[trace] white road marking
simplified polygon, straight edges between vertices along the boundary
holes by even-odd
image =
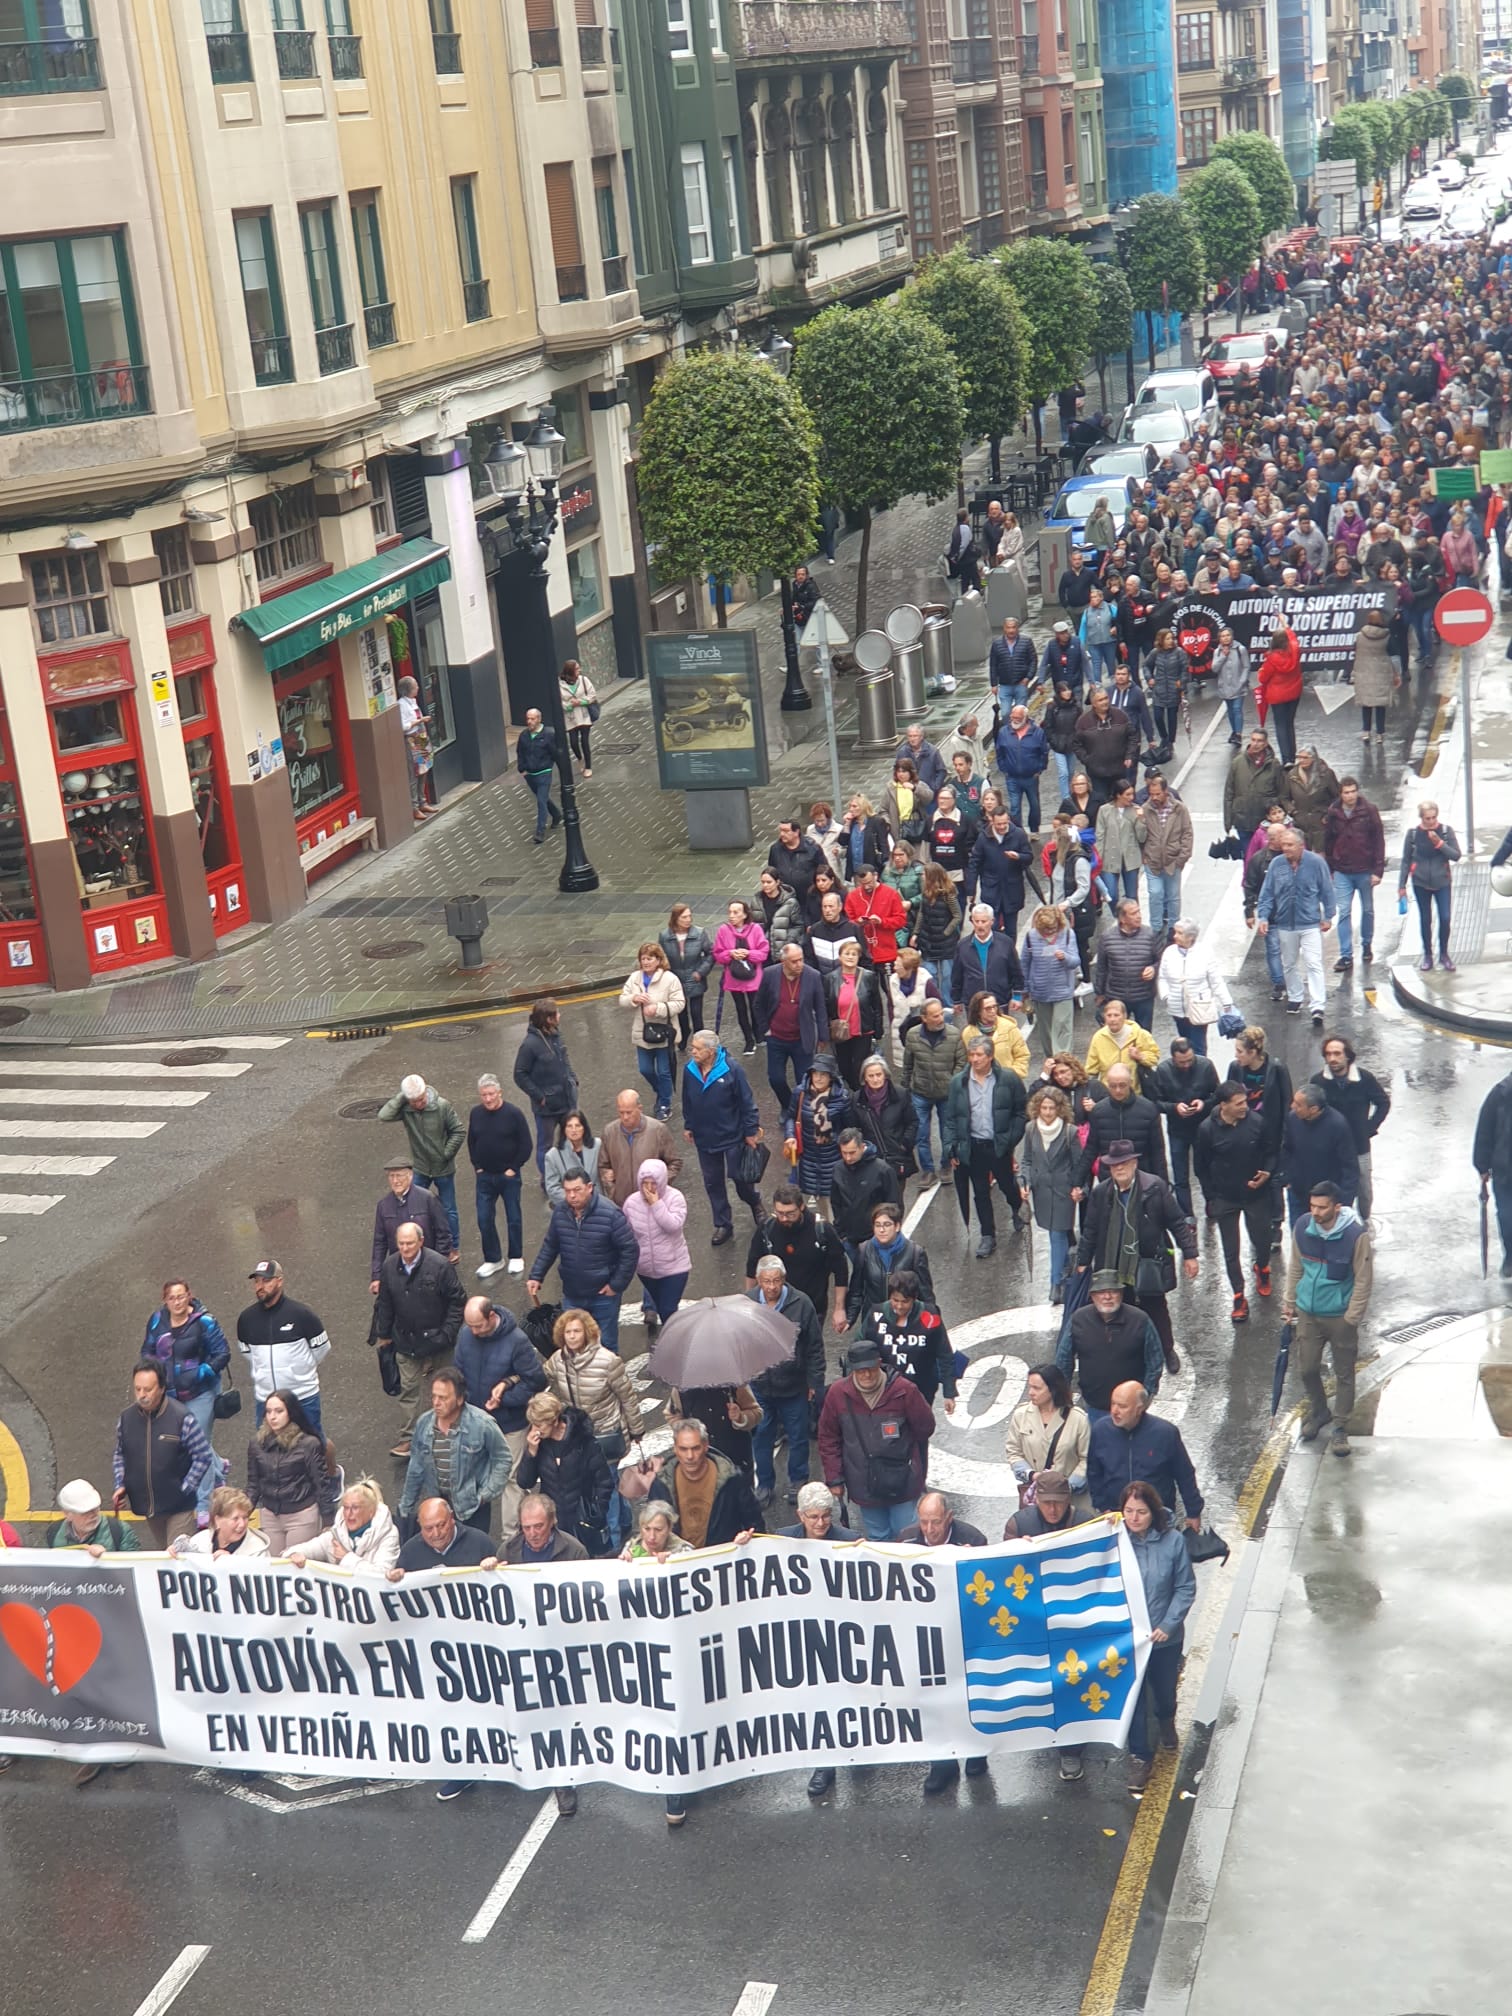
[[[41,1215],[63,1200],[63,1194],[48,1195],[13,1193],[0,1193],[0,1215]]]
[[[146,1107],[183,1109],[197,1105],[212,1096],[209,1090],[172,1089],[143,1087],[129,1090],[34,1087],[8,1087],[0,1084],[0,1105],[90,1108]],[[0,1076],[9,1068],[0,1059]]]
[[[114,1155],[57,1155],[27,1156],[0,1154],[0,1176],[17,1177],[40,1177],[89,1176],[99,1173],[116,1160]]]
[[[176,1042],[137,1040],[126,1042],[70,1046],[71,1054],[93,1054],[101,1052],[148,1051],[165,1054],[176,1048],[213,1046],[221,1049],[251,1051],[271,1051],[286,1046],[292,1039],[288,1037],[264,1036],[231,1036],[217,1035],[200,1043],[180,1040]]]
[[[187,1945],[136,2010],[135,2016],[163,2016],[212,1950],[209,1945]]]
[[[315,1781],[333,1788],[295,1800],[283,1800],[263,1790],[239,1773],[203,1768],[194,1774],[195,1781],[264,1811],[280,1815],[294,1814],[411,1788],[424,1781],[389,1779],[356,1782],[280,1778],[275,1781],[292,1789]]]
[[[148,1138],[162,1130],[166,1121],[76,1121],[45,1119],[29,1120],[0,1120],[0,1139],[92,1139],[137,1140]]]
[[[518,1887],[555,1824],[558,1817],[554,1795],[547,1795],[525,1835],[509,1859],[493,1887],[462,1936],[462,1943],[480,1943],[486,1939]]]
[[[128,1060],[115,1060],[90,1066],[57,1059],[14,1061],[0,1057],[0,1077],[64,1078],[76,1080],[93,1076],[107,1076],[111,1079],[169,1080],[226,1079],[239,1077],[255,1067],[249,1062],[199,1064],[175,1068],[167,1065]]]
[[[1188,758],[1176,775],[1172,787],[1177,793],[1193,770],[1218,728],[1227,718],[1224,706],[1218,703],[1206,728],[1197,738]]]
[[[747,1982],[737,2002],[731,2016],[766,2016],[777,1993],[777,1985],[758,1982]]]

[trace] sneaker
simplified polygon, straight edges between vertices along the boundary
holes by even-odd
[[[991,1235],[983,1235],[980,1240],[976,1249],[975,1257],[979,1260],[991,1257],[995,1251],[995,1238]]]
[[[475,1269],[475,1277],[483,1281],[489,1279],[503,1268],[503,1262],[495,1263],[484,1262]]]
[[[1342,1427],[1335,1427],[1329,1440],[1329,1450],[1332,1455],[1342,1458],[1348,1458],[1351,1452],[1348,1434]]]
[[[1273,1004],[1283,1004],[1287,998],[1285,988],[1281,986],[1273,986],[1271,992],[1271,1000]]]
[[[939,1185],[941,1181],[940,1173],[932,1167],[923,1169],[920,1174],[921,1189],[930,1189]]]
[[[1286,1012],[1292,1016],[1298,1016],[1303,1012],[1303,1001],[1292,1001],[1287,999]]]
[[[1426,973],[1434,970],[1434,961],[1431,955],[1425,955],[1420,962],[1420,970]]]
[[[753,1043],[747,1045],[742,1054],[747,1057],[754,1057],[757,1053],[757,1045]]]
[[[1078,1751],[1062,1750],[1059,1757],[1059,1777],[1064,1782],[1079,1782],[1084,1776],[1084,1767],[1082,1757]]]
[[[1378,745],[1384,745],[1386,741],[1386,737],[1384,733],[1377,732],[1375,740]]]
[[[1300,1430],[1300,1439],[1305,1442],[1313,1442],[1329,1424],[1331,1417],[1326,1413],[1310,1415],[1303,1423]]]
[[[1361,960],[1363,965],[1368,966],[1373,963],[1373,949],[1368,945],[1363,948],[1361,955]]]
[[[1244,1323],[1248,1321],[1250,1313],[1249,1305],[1245,1295],[1241,1292],[1234,1295],[1231,1312],[1231,1321],[1236,1325]]]
[[[435,1796],[440,1803],[454,1801],[472,1789],[472,1781],[444,1781],[438,1788]]]
[[[1445,953],[1440,958],[1439,965],[1442,972],[1451,974],[1455,973],[1457,969],[1455,962]]]
[[[1354,961],[1351,956],[1342,957],[1334,963],[1333,971],[1338,974],[1343,974],[1351,972],[1354,966]]]
[[[1179,1748],[1176,1722],[1173,1716],[1159,1720],[1159,1748],[1173,1750]]]
[[[391,1448],[390,1455],[396,1459],[408,1459],[411,1452],[411,1445],[409,1440],[405,1440]]]
[[[1153,1770],[1153,1759],[1131,1757],[1129,1761],[1127,1780],[1128,1789],[1132,1792],[1141,1792],[1148,1786]]]
[[[666,1823],[669,1828],[676,1828],[684,1825],[687,1817],[685,1798],[681,1795],[668,1795],[665,1799],[665,1813]]]
[[[521,1275],[524,1271],[524,1263],[522,1258],[511,1258],[507,1264],[507,1272],[511,1275]]]
[[[1320,1009],[1314,1009],[1311,1013],[1311,1019],[1312,1025],[1316,1028],[1323,1026],[1325,1018],[1324,1011]]]
[[[834,1786],[836,1774],[834,1768],[822,1767],[813,1770],[807,1785],[807,1796],[811,1798],[819,1798],[828,1794]]]
[[[1230,735],[1228,739],[1229,745],[1234,748],[1239,748],[1242,744],[1242,739],[1240,735],[1236,733]]]

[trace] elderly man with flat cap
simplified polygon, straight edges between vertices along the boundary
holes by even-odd
[[[1148,1316],[1159,1335],[1165,1368],[1174,1374],[1180,1370],[1167,1299],[1177,1280],[1173,1244],[1183,1255],[1183,1273],[1188,1280],[1196,1279],[1199,1269],[1195,1225],[1189,1221],[1169,1184],[1161,1176],[1141,1171],[1137,1146],[1126,1138],[1113,1141],[1103,1153],[1104,1178],[1094,1186],[1086,1205],[1077,1257],[1078,1272],[1096,1266],[1116,1274],[1128,1299]]]

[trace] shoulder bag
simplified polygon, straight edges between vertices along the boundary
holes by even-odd
[[[238,1414],[242,1407],[242,1396],[229,1379],[229,1364],[223,1371],[221,1388],[216,1393],[213,1405],[213,1418],[220,1420],[231,1418]]]

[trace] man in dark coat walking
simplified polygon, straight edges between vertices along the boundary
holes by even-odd
[[[1128,1299],[1147,1314],[1159,1335],[1166,1369],[1175,1375],[1180,1368],[1166,1296],[1177,1284],[1172,1242],[1182,1252],[1184,1278],[1195,1281],[1199,1271],[1196,1230],[1163,1177],[1140,1172],[1137,1148],[1127,1139],[1111,1142],[1103,1158],[1104,1179],[1095,1186],[1087,1202],[1077,1257],[1078,1271],[1092,1267],[1116,1273]]]
[[[420,1227],[412,1222],[397,1228],[396,1251],[385,1260],[380,1271],[374,1341],[380,1346],[394,1344],[400,1379],[400,1400],[408,1410],[404,1432],[390,1454],[407,1459],[415,1424],[429,1403],[431,1375],[451,1363],[463,1313],[464,1295],[456,1270],[443,1255],[425,1246]]]

